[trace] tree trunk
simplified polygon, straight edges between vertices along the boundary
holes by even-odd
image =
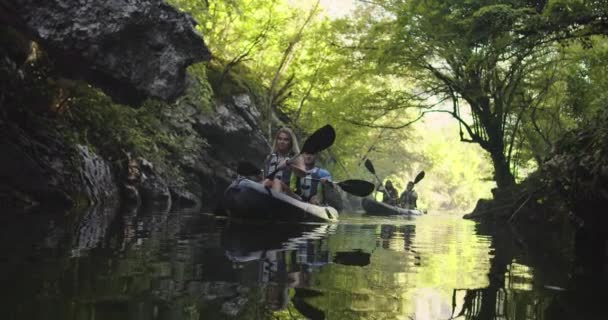
[[[497,187],[500,189],[512,186],[515,184],[515,180],[514,176],[510,170],[508,162],[507,162],[504,154],[502,148],[498,150],[489,150],[492,159],[494,170],[494,178],[497,184]]]
[[[500,129],[504,124],[501,122],[502,116],[497,116],[490,113],[489,101],[485,101],[485,102],[480,109],[486,112],[479,112],[478,115],[482,126],[487,134],[486,140],[480,143],[481,147],[490,153],[494,169],[494,179],[496,182],[499,189],[506,188],[515,185],[515,179],[513,174],[510,169],[510,163],[505,155],[504,132]]]

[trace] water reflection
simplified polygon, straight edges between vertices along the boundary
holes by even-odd
[[[340,224],[297,224],[257,225],[240,224],[200,214],[117,212],[98,207],[88,212],[72,213],[40,213],[16,216],[2,222],[0,250],[3,258],[0,265],[1,303],[7,319],[258,319],[490,319],[560,319],[575,313],[576,307],[566,304],[573,301],[582,306],[594,299],[583,299],[586,288],[580,286],[580,277],[572,276],[573,265],[566,248],[554,237],[535,230],[528,235],[516,234],[506,228],[482,227],[457,218],[424,216],[414,220],[366,218],[344,216]],[[604,311],[587,307],[588,320]],[[596,281],[595,288],[602,288],[601,281]]]

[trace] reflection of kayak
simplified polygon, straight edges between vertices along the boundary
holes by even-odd
[[[293,249],[298,247],[298,245],[306,244],[309,240],[321,239],[335,232],[337,224],[288,223],[266,224],[268,223],[245,223],[230,221],[221,232],[221,247],[228,251],[241,252],[267,251],[272,250]]]
[[[317,222],[338,221],[339,214],[335,208],[327,206],[319,206],[297,200],[283,193],[278,193],[269,189],[264,188],[262,184],[246,179],[241,179],[232,183],[226,190],[224,196],[224,206],[229,217],[250,220],[307,222]]]
[[[363,198],[361,204],[367,215],[381,216],[400,215],[410,216],[417,215],[423,215],[422,211],[415,209],[407,209],[394,206],[390,205],[367,198]]]
[[[311,241],[322,239],[335,232],[338,224],[325,224],[321,225],[311,224],[287,224],[273,225],[266,224],[264,225],[238,224],[235,229],[235,225],[231,223],[227,228],[222,231],[222,246],[226,251],[226,255],[232,262],[247,262],[255,260],[261,260],[267,252],[277,252],[282,251],[297,250],[302,247],[307,248],[311,245]],[[289,233],[284,231],[289,229]],[[277,233],[282,236],[276,236]]]

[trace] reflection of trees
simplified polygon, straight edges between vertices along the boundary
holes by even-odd
[[[466,319],[557,319],[547,316],[547,309],[554,300],[555,292],[551,292],[543,286],[544,283],[561,284],[567,275],[565,266],[570,265],[564,257],[564,245],[566,239],[557,239],[553,230],[546,231],[521,229],[521,234],[512,228],[496,225],[482,224],[477,226],[479,234],[491,234],[494,257],[490,259],[490,269],[488,273],[489,285],[483,288],[473,289],[454,289],[452,297],[452,314],[454,318],[459,317]],[[462,304],[458,303],[461,298]]]
[[[183,312],[197,313],[209,301],[224,301],[240,290],[237,284],[219,281],[204,281],[201,270],[209,269],[211,265],[221,267],[221,259],[215,259],[211,264],[205,246],[213,242],[213,226],[211,234],[202,232],[194,234],[182,233],[193,225],[189,220],[178,215],[169,217],[162,215],[123,216],[111,221],[109,211],[102,210],[91,213],[58,215],[46,224],[45,233],[39,232],[40,237],[29,237],[30,233],[15,234],[12,240],[21,243],[26,239],[32,240],[15,262],[20,267],[18,271],[9,266],[0,267],[3,280],[3,303],[7,302],[8,319],[171,319],[184,318]],[[32,224],[26,223],[24,229],[32,229]],[[46,250],[37,250],[42,243]]]
[[[331,264],[314,274],[312,280],[313,288],[324,293],[322,297],[312,297],[306,301],[324,311],[328,318],[333,319],[397,318],[430,319],[447,319],[450,315],[449,297],[456,283],[462,286],[483,286],[487,280],[482,276],[471,275],[471,271],[485,273],[488,246],[484,239],[479,239],[473,232],[474,224],[456,219],[424,219],[415,221],[398,221],[391,223],[364,225],[340,225],[337,233],[328,239],[331,252],[350,252],[360,249],[364,252],[371,253],[370,264],[362,267],[336,264]]]
[[[556,298],[552,302],[547,311],[549,319],[607,319],[606,302],[603,293],[608,286],[608,234],[603,227],[607,225],[606,220],[608,216],[604,213],[590,210],[585,212],[579,213],[581,216],[594,217],[576,231],[574,242],[575,253],[570,273],[572,275],[565,286],[566,290],[558,293]]]
[[[477,231],[483,234],[487,232],[492,234],[492,247],[494,252],[494,256],[490,261],[490,269],[488,274],[489,284],[487,287],[480,289],[472,289],[466,290],[462,309],[459,314],[466,316],[466,319],[506,319],[506,315],[505,308],[508,303],[504,288],[504,276],[513,258],[513,254],[512,241],[506,241],[508,236],[504,228],[495,228],[491,230],[486,230],[482,224]],[[455,295],[457,290],[453,290]]]
[[[91,221],[32,221],[23,216],[24,225],[12,224],[13,228],[3,233],[5,243],[15,242],[15,249],[5,245],[9,263],[0,267],[5,279],[5,304],[12,305],[9,318],[54,319],[82,318],[111,319],[123,318],[136,319],[220,318],[230,315],[240,318],[296,318],[301,315],[314,318],[348,319],[411,316],[424,319],[422,308],[441,310],[433,316],[443,315],[446,306],[448,319],[452,300],[452,315],[467,319],[560,319],[559,314],[576,314],[575,305],[584,305],[582,300],[599,298],[543,289],[542,284],[566,285],[559,279],[565,274],[562,260],[552,259],[543,265],[544,253],[559,256],[560,245],[552,243],[555,239],[534,230],[532,235],[515,235],[509,230],[479,226],[478,234],[493,234],[490,253],[488,237],[478,236],[473,232],[474,224],[457,220],[428,220],[405,224],[296,225],[294,229],[286,225],[261,227],[239,226],[204,218],[179,215],[163,216],[134,214],[118,216],[110,223],[99,224],[102,231],[92,228]],[[602,282],[589,276],[575,274],[570,288],[588,285],[600,292]],[[367,254],[367,263],[354,263],[336,258],[338,253]],[[28,242],[17,241],[20,235],[35,234]],[[82,255],[72,256],[72,249],[79,249]],[[83,237],[86,230],[92,230],[90,235]]]

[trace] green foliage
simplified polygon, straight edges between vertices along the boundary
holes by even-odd
[[[58,119],[61,123],[58,127],[65,137],[74,143],[87,145],[98,153],[120,166],[124,165],[128,153],[135,157],[140,156],[154,163],[157,169],[174,184],[181,184],[180,167],[175,165],[183,156],[197,152],[206,145],[193,131],[191,126],[182,124],[187,114],[181,114],[180,105],[196,106],[202,113],[211,111],[211,90],[206,81],[200,80],[199,85],[192,86],[187,93],[174,104],[170,104],[152,99],[145,101],[141,107],[137,109],[114,103],[102,92],[88,85],[75,81],[62,80],[62,89],[69,97],[59,111],[63,116]],[[205,72],[200,67],[195,72]]]
[[[426,76],[415,69],[393,69],[392,59],[397,57],[395,52],[390,52],[370,50],[363,52],[352,45],[361,42],[360,46],[374,46],[379,44],[375,39],[390,40],[382,34],[391,34],[394,24],[371,23],[367,19],[382,16],[376,8],[361,7],[358,19],[328,20],[316,6],[316,0],[297,4],[283,1],[234,1],[223,3],[211,3],[209,9],[195,1],[173,0],[173,4],[190,13],[202,24],[200,28],[215,57],[209,65],[208,76],[214,92],[220,97],[242,91],[253,93],[267,125],[271,119],[267,113],[273,109],[289,117],[287,125],[296,127],[303,132],[310,132],[330,122],[336,128],[338,138],[332,147],[325,163],[337,180],[355,177],[371,177],[362,165],[365,158],[373,159],[381,178],[392,176],[401,187],[422,168],[430,169],[425,155],[429,150],[414,147],[425,143],[424,134],[414,133],[410,123],[422,114],[417,108],[428,98],[410,77]],[[453,16],[444,32],[460,32],[464,24]],[[446,16],[439,9],[431,18],[446,22]],[[445,24],[430,21],[426,28],[438,28]],[[368,58],[378,51],[378,60]],[[479,15],[478,19],[488,18],[489,13]],[[283,125],[273,122],[273,127]]]
[[[453,124],[436,130],[426,137],[423,149],[428,160],[429,164],[427,177],[416,188],[420,196],[421,207],[428,208],[432,211],[446,211],[462,213],[470,212],[479,198],[491,198],[490,189],[496,185],[491,179],[492,168],[489,160],[481,155],[483,151],[476,145],[459,143],[458,137],[453,133],[457,130]]]
[[[189,103],[191,105],[198,106],[203,113],[210,113],[213,109],[213,103],[214,91],[208,79],[208,75],[209,73],[208,68],[204,63],[200,63],[189,66],[188,70],[188,74],[192,76],[197,84],[186,87],[188,91],[177,100],[175,104]]]
[[[139,109],[134,109],[126,106],[115,104],[100,91],[82,83],[70,83],[69,89],[74,97],[70,99],[66,112],[65,124],[61,129],[69,139],[76,143],[87,145],[97,152],[113,160],[124,160],[127,152],[142,156],[155,163],[167,156],[167,151],[158,147],[160,143],[168,143],[170,139],[158,131],[161,121],[157,116],[161,106],[153,103],[147,103]]]
[[[459,0],[408,1],[384,0],[360,4],[355,15],[344,19],[330,20],[322,15],[315,1],[298,4],[286,1],[241,0],[204,5],[201,1],[173,0],[174,4],[189,12],[202,23],[200,27],[215,56],[208,75],[214,92],[221,96],[242,90],[253,92],[267,124],[279,126],[269,115],[274,109],[289,117],[290,124],[307,133],[329,122],[337,128],[338,138],[331,150],[326,164],[337,179],[352,177],[370,177],[361,164],[366,157],[373,160],[382,178],[392,177],[401,188],[407,178],[422,169],[437,171],[438,184],[424,181],[435,188],[427,191],[447,196],[443,202],[460,209],[470,206],[472,197],[488,193],[486,161],[492,160],[499,184],[522,179],[540,163],[564,132],[588,121],[606,100],[605,39],[585,37],[601,29],[598,19],[607,11],[600,2],[507,0],[503,1]],[[434,139],[437,134],[443,137],[455,134],[456,130],[422,132],[412,129],[411,122],[429,111],[450,113],[460,125],[461,140],[478,144],[492,156],[487,158],[466,148],[458,151],[464,158],[452,154],[458,142],[451,139]],[[581,39],[583,42],[558,42],[562,38]]]
[[[586,123],[586,128],[573,130],[561,137],[553,155],[543,166],[543,173],[548,185],[556,186],[569,195],[568,200],[572,203],[582,203],[587,206],[597,201],[607,201],[606,187],[608,179],[608,146],[606,142],[608,138],[608,111],[605,109],[597,113],[596,118]]]

